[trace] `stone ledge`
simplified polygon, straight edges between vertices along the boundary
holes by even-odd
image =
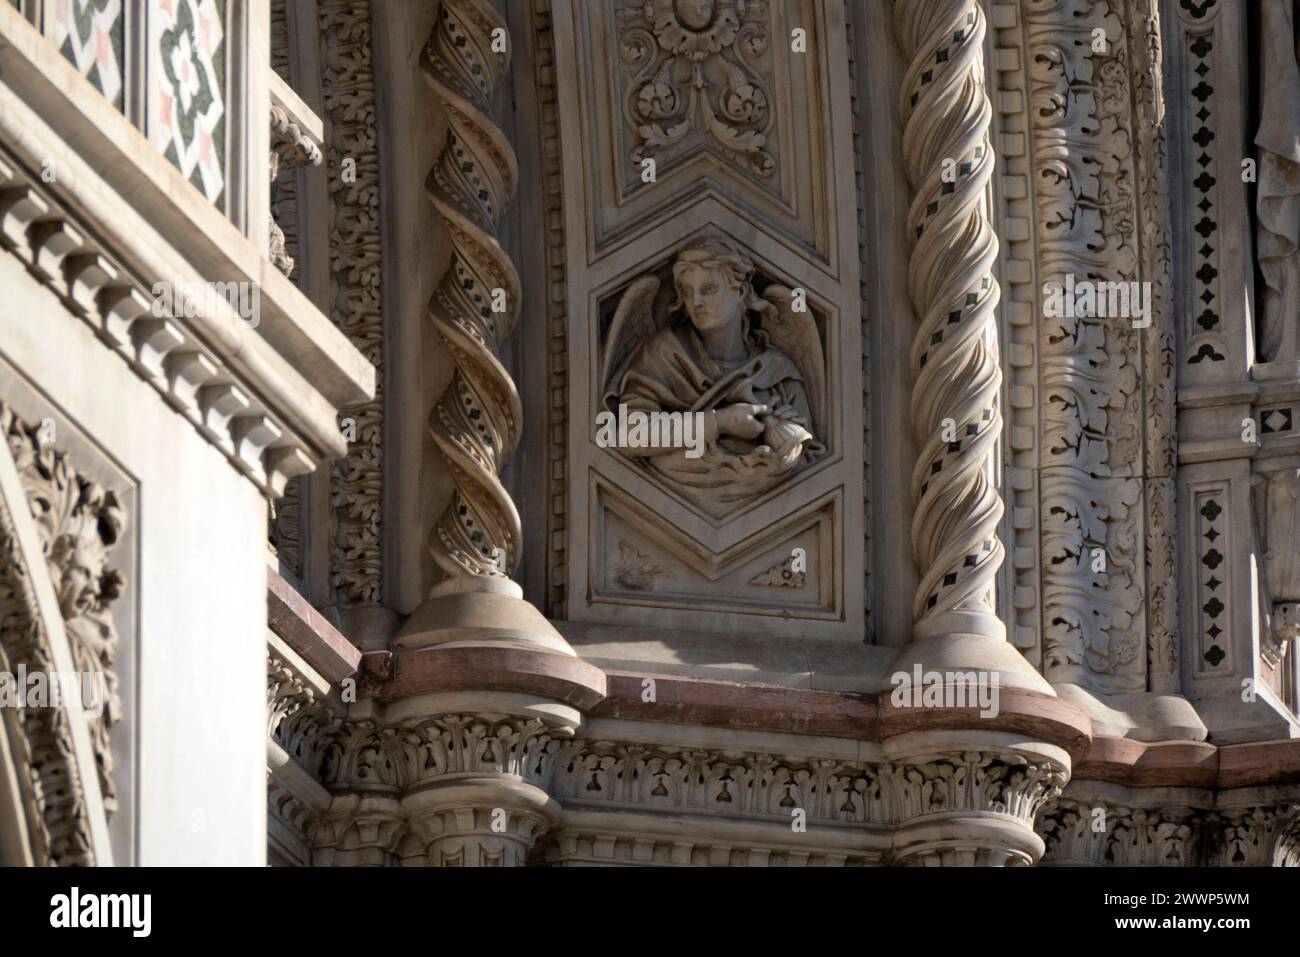
[[[1284,740],[1218,746],[1204,742],[1170,742],[1148,743],[1127,739],[1095,737],[1086,755],[1075,765],[1074,781],[1092,780],[1137,787],[1193,787],[1217,790],[1300,782],[1300,741]]]
[[[608,698],[591,712],[590,717],[725,727],[740,730],[769,730],[871,740],[880,734],[879,708],[873,695],[670,677],[654,676],[655,701],[642,701],[644,675],[613,672],[608,674]]]
[[[366,674],[376,682],[365,690],[379,702],[385,704],[416,695],[441,692],[508,692],[534,695],[566,704],[584,711],[591,709],[605,696],[606,676],[600,669],[575,657],[526,647],[432,647],[373,653],[366,655]]]
[[[324,618],[299,592],[272,567],[267,568],[268,623],[272,631],[331,683],[337,685],[340,681],[356,672],[361,662],[361,651]]]

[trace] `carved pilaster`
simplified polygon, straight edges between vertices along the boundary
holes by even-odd
[[[331,209],[330,231],[331,319],[376,369],[376,387],[374,399],[347,407],[344,415],[354,421],[355,433],[345,456],[331,464],[330,499],[334,514],[329,580],[340,606],[378,604],[381,598],[383,487],[384,336],[381,309],[381,233],[379,133],[376,119],[374,70],[371,47],[371,9],[369,0],[319,0],[317,7],[321,47],[322,81]]]

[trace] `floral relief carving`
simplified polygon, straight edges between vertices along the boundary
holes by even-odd
[[[613,569],[615,581],[624,587],[633,590],[643,591],[653,589],[658,579],[674,577],[670,572],[627,542],[619,542],[619,558]]]
[[[750,585],[799,589],[804,586],[806,579],[806,571],[800,570],[801,564],[797,560],[796,556],[792,554],[789,558],[749,580]]]
[[[773,122],[769,85],[768,2],[759,0],[633,0],[620,9],[619,50],[625,82],[624,113],[637,141],[630,158],[638,166],[649,156],[661,164],[701,141],[720,149],[727,156],[745,164],[753,173],[767,178],[776,171],[776,161],[768,141]]]
[[[1143,592],[1145,564],[1142,537],[1144,506],[1138,477],[1143,473],[1142,335],[1127,317],[1047,313],[1043,304],[1038,346],[1042,424],[1040,436],[1044,665],[1053,680],[1095,682],[1107,692],[1142,690],[1147,662]],[[1139,281],[1138,219],[1129,58],[1123,5],[1106,0],[1032,0],[1024,9],[1030,116],[1032,123],[1039,275],[1040,283],[1121,282]],[[1104,31],[1104,51],[1095,48],[1095,30]]]
[[[119,641],[110,606],[122,595],[126,577],[110,563],[109,552],[125,532],[126,514],[116,494],[78,472],[54,445],[43,440],[41,427],[28,425],[0,403],[0,424],[22,481],[40,538],[77,672],[94,678],[94,693],[102,696],[103,705],[98,714],[88,714],[88,727],[97,764],[105,809],[110,813],[117,808],[111,740],[112,729],[122,718],[122,706],[114,667]]]
[[[323,0],[317,5],[321,39],[322,79],[327,135],[325,156],[330,182],[339,186],[330,192],[332,208],[330,235],[331,319],[376,369],[376,391],[373,399],[347,408],[343,414],[355,427],[355,440],[349,443],[348,455],[330,465],[331,504],[334,514],[330,568],[331,582],[340,604],[374,604],[380,601],[382,559],[384,358],[383,325],[381,311],[381,226],[378,139],[371,41],[369,0]],[[343,176],[350,162],[354,176]]]

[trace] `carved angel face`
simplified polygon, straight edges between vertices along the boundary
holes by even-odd
[[[713,0],[676,0],[676,11],[681,22],[693,30],[699,31],[708,27],[712,21],[714,6]]]
[[[703,62],[735,42],[740,26],[736,0],[647,0],[646,13],[653,20],[656,37],[662,47],[677,56],[682,56],[697,62]]]
[[[688,265],[680,271],[676,280],[682,303],[693,325],[701,332],[724,328],[742,323],[744,311],[744,300],[739,287],[724,269],[702,265]]]

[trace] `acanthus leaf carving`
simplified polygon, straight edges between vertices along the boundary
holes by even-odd
[[[0,425],[20,475],[41,540],[77,671],[81,674],[83,696],[92,681],[95,695],[102,695],[102,706],[88,716],[88,726],[97,765],[105,810],[110,813],[117,808],[111,740],[112,729],[123,717],[115,665],[119,641],[110,606],[122,595],[126,582],[124,574],[110,563],[109,552],[126,530],[126,513],[116,493],[78,472],[63,453],[43,439],[41,427],[26,424],[7,407],[0,403]]]
[[[620,10],[619,54],[625,75],[624,114],[637,142],[630,155],[637,168],[648,157],[663,165],[701,140],[719,149],[725,156],[741,161],[757,176],[771,177],[777,164],[768,140],[773,122],[768,75],[768,5],[766,0],[628,0]]]

